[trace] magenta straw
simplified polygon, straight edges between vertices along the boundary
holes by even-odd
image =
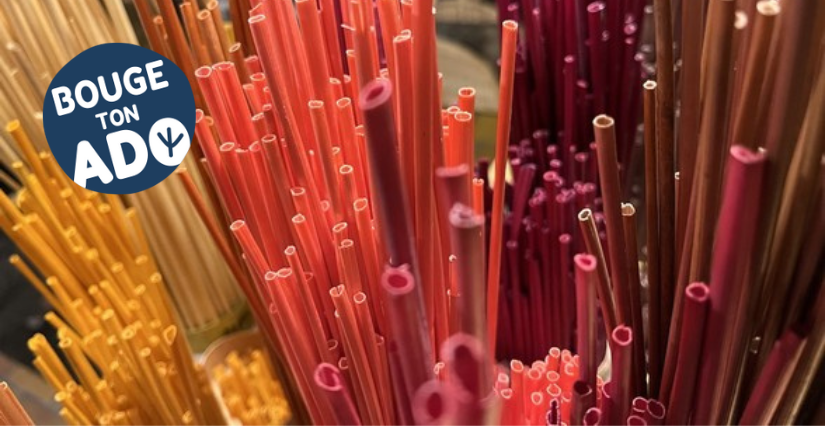
[[[775,343],[766,363],[759,376],[739,422],[740,425],[754,425],[765,420],[759,419],[770,404],[770,397],[775,387],[786,370],[789,363],[801,346],[802,340],[794,330],[788,330],[782,338]]]
[[[593,256],[588,254],[579,254],[574,257],[576,289],[576,301],[577,339],[576,351],[580,357],[580,372],[579,379],[585,382],[591,390],[596,389],[596,381],[598,362],[596,348],[597,327],[596,274],[597,259]]]
[[[666,408],[662,403],[655,399],[651,399],[648,404],[647,409],[643,416],[648,425],[655,426],[663,425],[666,414]]]
[[[446,384],[437,380],[431,380],[422,385],[416,392],[413,398],[412,416],[417,425],[438,425],[453,424],[457,411],[453,390]]]
[[[667,424],[686,424],[694,396],[700,357],[702,353],[702,344],[709,305],[710,288],[703,283],[692,283],[686,288],[683,309],[683,325],[681,332],[678,356],[678,361],[670,393],[662,392],[662,402],[667,405]]]
[[[434,359],[430,352],[431,344],[426,319],[416,287],[416,282],[407,265],[402,265],[397,267],[389,266],[384,270],[381,279],[381,283],[387,302],[387,310],[389,314],[391,333],[390,344],[397,348],[396,356],[392,357],[393,372],[397,371],[402,374],[405,388],[403,394],[396,394],[396,399],[407,407],[401,412],[411,412],[412,405],[410,400],[421,385],[434,377],[432,366]]]
[[[582,420],[582,426],[599,426],[601,423],[602,413],[600,409],[595,407],[588,409],[584,416]]]
[[[715,423],[721,410],[728,405],[736,380],[733,379],[744,351],[744,341],[743,337],[747,311],[742,300],[751,300],[746,294],[750,283],[746,278],[751,267],[760,209],[761,193],[760,188],[766,165],[766,151],[753,152],[741,146],[731,146],[726,168],[726,176],[712,259],[710,282],[711,301],[704,339],[702,359],[714,361],[702,363],[694,420],[698,424]]]
[[[632,329],[623,325],[619,325],[613,331],[611,337],[611,349],[612,359],[611,380],[609,383],[609,392],[612,398],[613,404],[612,408],[609,413],[610,424],[622,424],[628,417],[631,400],[630,398],[632,374],[632,346],[633,336]]]

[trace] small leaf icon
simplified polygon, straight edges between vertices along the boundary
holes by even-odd
[[[184,135],[180,133],[172,142],[172,131],[171,127],[167,127],[167,133],[166,137],[160,132],[156,133],[161,142],[168,147],[170,157],[174,157],[173,149],[180,141]]]

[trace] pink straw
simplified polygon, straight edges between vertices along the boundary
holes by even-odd
[[[596,348],[597,329],[596,324],[596,299],[595,294],[596,288],[596,258],[588,254],[579,254],[574,257],[576,284],[576,297],[577,343],[576,348],[581,361],[579,379],[586,383],[591,390],[595,389],[598,363]]]
[[[709,303],[710,288],[703,283],[692,283],[686,288],[683,309],[683,325],[681,332],[678,356],[678,363],[674,375],[673,384],[669,394],[663,390],[663,403],[668,404],[667,419],[667,424],[684,424],[688,421],[689,411],[692,405],[697,381],[698,366],[702,350],[702,344]]]
[[[694,421],[698,424],[715,423],[721,411],[729,405],[732,388],[736,382],[733,377],[744,353],[744,331],[747,309],[743,300],[750,300],[747,293],[749,287],[747,277],[751,267],[759,216],[761,193],[760,188],[766,165],[766,155],[765,151],[753,152],[744,147],[737,145],[730,148],[726,169],[726,176],[713,253],[710,280],[711,301],[704,340],[702,359],[712,361],[702,363]]]
[[[439,425],[452,424],[455,419],[457,408],[454,401],[452,389],[447,385],[437,380],[431,380],[422,385],[416,392],[413,398],[413,404],[412,413],[416,424],[421,425]]]
[[[739,422],[740,425],[753,425],[765,420],[760,417],[771,404],[770,398],[775,387],[787,369],[788,364],[800,348],[803,342],[799,335],[793,330],[788,330],[782,338],[775,343],[766,363],[759,376]]]
[[[387,311],[389,315],[392,340],[391,344],[397,348],[396,358],[391,358],[391,364],[397,364],[393,369],[393,381],[397,380],[396,372],[401,374],[405,393],[396,395],[397,402],[403,406],[411,407],[410,399],[422,384],[433,378],[432,364],[434,359],[429,350],[432,346],[430,342],[429,331],[416,287],[417,285],[408,265],[395,266],[388,266],[384,271],[381,278],[381,284],[387,299]],[[410,411],[408,407],[400,412]]]
[[[314,374],[314,384],[325,395],[328,402],[332,407],[331,411],[337,423],[343,425],[361,425],[361,421],[357,413],[349,392],[345,387],[343,377],[339,369],[333,365],[325,362],[319,364],[316,368]]]
[[[632,329],[623,325],[618,325],[613,331],[611,337],[611,349],[612,359],[611,380],[609,384],[609,392],[614,404],[609,413],[611,424],[619,424],[628,417],[631,399],[630,399],[632,372],[631,368],[632,362],[632,348],[633,334]]]

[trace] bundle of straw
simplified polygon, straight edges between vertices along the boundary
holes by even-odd
[[[821,4],[796,0],[743,2],[738,12],[734,0],[684,1],[674,15],[670,0],[655,0],[656,80],[641,85],[634,39],[624,31],[641,21],[643,2],[588,4],[589,19],[575,18],[581,2],[550,0],[526,7],[528,56],[534,83],[540,83],[544,46],[550,46],[556,85],[517,83],[519,26],[513,19],[502,22],[501,80],[494,174],[483,160],[472,173],[474,90],[461,89],[457,106],[443,110],[437,69],[432,1],[349,1],[267,0],[231,2],[236,45],[224,40],[213,2],[202,12],[196,2],[183,2],[180,24],[171,0],[158,0],[160,16],[153,16],[148,1],[135,2],[153,49],[170,55],[194,82],[198,107],[194,156],[204,170],[200,184],[181,171],[181,182],[245,296],[273,356],[289,367],[285,391],[294,386],[301,400],[292,408],[316,424],[645,424],[790,423],[814,418],[818,395],[815,381],[825,352],[825,298],[819,261],[825,248],[825,226],[816,220],[824,209],[825,28]],[[165,300],[148,296],[161,287],[110,285],[96,316],[83,307],[82,292],[60,295],[73,284],[57,269],[56,306],[79,319],[82,338],[93,340],[95,320],[110,328],[112,319],[140,316]],[[645,244],[638,243],[636,210],[627,191],[636,126],[634,98],[644,100]],[[28,203],[38,216],[13,215],[12,230],[50,227],[49,192],[34,189]],[[70,403],[89,394],[88,384],[61,387],[69,416],[89,415],[89,406]],[[168,413],[184,422],[210,416],[211,394],[204,392],[197,407]],[[525,118],[525,87],[547,100],[537,118]],[[156,385],[191,364],[182,362],[139,381]],[[150,323],[115,334],[114,344],[156,329]],[[52,355],[34,338],[46,376],[53,373]],[[554,40],[542,29],[548,14],[564,25]],[[42,180],[53,183],[61,179],[44,166]],[[496,367],[496,356],[524,359]],[[508,163],[515,173],[513,188],[504,178]],[[605,67],[578,68],[574,64],[591,60]],[[646,245],[645,268],[639,268],[639,247]],[[154,406],[159,399],[120,398]],[[603,361],[601,334],[611,355]],[[63,326],[62,341],[76,341]],[[133,361],[126,350],[117,365]]]
[[[53,0],[10,0],[0,5],[0,41],[6,48],[0,50],[0,89],[0,119],[7,123],[17,119],[14,132],[5,132],[0,143],[0,161],[4,166],[0,171],[0,179],[11,189],[28,186],[27,178],[21,171],[21,166],[37,171],[37,156],[50,156],[42,126],[41,109],[49,81],[71,58],[88,48],[101,43],[117,42],[137,44],[137,40],[123,2],[114,0],[57,2]],[[227,330],[237,326],[245,309],[233,275],[214,244],[198,244],[194,242],[212,240],[205,225],[200,221],[183,219],[197,216],[195,206],[189,201],[182,183],[170,179],[150,189],[125,198],[129,205],[135,206],[151,249],[156,254],[160,269],[170,290],[185,331],[191,334],[194,343],[201,349]],[[203,179],[190,155],[185,161],[196,187],[203,189]],[[37,175],[47,194],[51,191],[50,184]],[[59,189],[75,185],[63,181],[64,176],[60,178]],[[19,139],[19,134],[29,135],[25,142]],[[73,219],[67,219],[66,226],[76,224]],[[181,250],[186,251],[185,257],[176,255]],[[62,203],[57,196],[51,202]],[[104,262],[107,268],[113,265]]]
[[[0,226],[45,277],[45,283],[19,255],[13,255],[10,261],[41,293],[55,311],[46,314],[46,320],[56,328],[61,350],[69,363],[69,369],[42,335],[30,339],[29,346],[35,356],[34,365],[57,392],[56,399],[64,406],[60,413],[69,424],[146,423],[221,423],[223,419],[203,370],[194,363],[189,346],[179,328],[176,314],[133,206],[125,209],[119,197],[93,193],[71,183],[47,152],[35,156],[33,146],[18,122],[14,121],[6,128],[20,144],[32,169],[16,162],[16,170],[27,184],[15,203],[5,194],[0,194]]]
[[[708,171],[694,174],[701,191],[683,183],[676,194],[676,170],[693,181],[690,132],[684,126],[675,145],[673,50],[657,48],[657,81],[641,87],[636,33],[642,20],[642,1],[618,6],[595,3],[580,11],[578,2],[548,1],[521,15],[527,29],[527,58],[516,56],[517,24],[503,22],[499,124],[492,187],[486,185],[488,163],[482,162],[472,180],[473,89],[461,89],[458,105],[441,111],[430,2],[377,1],[375,10],[361,2],[297,2],[295,11],[283,0],[232,3],[237,44],[228,49],[209,33],[209,14],[199,12],[199,25],[178,23],[161,0],[168,36],[155,38],[154,49],[171,53],[177,61],[206,65],[194,71],[207,113],[198,115],[198,141],[221,209],[244,253],[235,263],[247,265],[251,280],[243,289],[269,342],[284,355],[312,420],[325,422],[462,421],[495,420],[501,388],[495,391],[491,355],[540,357],[547,345],[575,346],[581,357],[577,403],[569,405],[585,420],[589,408],[609,394],[605,422],[663,421],[666,406],[644,396],[657,396],[678,414],[703,418],[706,408],[658,391],[671,363],[664,360],[664,343],[679,338],[701,343],[704,333],[679,327],[683,314],[694,324],[728,327],[733,336],[747,323],[737,317],[707,317],[709,299],[741,301],[738,287],[726,291],[712,281],[737,281],[750,267],[750,258],[740,257],[726,270],[707,254],[729,259],[738,251],[714,240],[717,204],[754,212],[758,198],[738,199],[738,181],[758,185],[764,155],[734,146],[726,169],[729,191],[721,195],[722,151],[698,156]],[[723,140],[727,104],[716,89],[731,77],[730,48],[707,42],[705,55],[686,42],[681,50],[685,93],[681,117],[701,124],[700,141]],[[647,280],[651,313],[644,320],[635,206],[624,202],[636,130],[636,106],[645,98]],[[712,1],[706,27],[715,40],[748,34],[742,19],[734,22],[730,1]],[[672,46],[674,24],[668,0],[654,4],[657,46]],[[725,355],[712,353],[708,361],[679,371],[679,382],[722,359],[731,366],[728,332],[714,336]],[[599,391],[597,369],[602,352],[597,345],[602,328],[613,357],[609,386]],[[684,1],[682,35],[689,37],[702,27],[702,10]],[[683,282],[710,281],[710,286],[680,284],[676,271],[719,270],[717,279],[698,272]],[[560,47],[548,43],[549,22],[562,22]],[[544,103],[533,113],[525,112],[525,87]],[[509,161],[515,173],[512,195],[507,200],[504,171]],[[803,33],[820,41],[821,29],[809,17]],[[528,62],[532,85],[516,79],[517,71]],[[633,414],[634,398],[647,403],[648,417]],[[433,406],[455,408],[451,418],[429,411]],[[551,86],[541,74],[549,63],[557,77]],[[252,46],[238,20],[248,14]],[[450,378],[456,358],[470,362]],[[743,221],[739,232],[756,234],[751,221]],[[763,3],[755,11],[768,17],[773,4]],[[596,117],[590,142],[589,117],[598,112],[613,113]],[[675,254],[684,242],[696,248],[681,251],[687,264]],[[715,390],[739,386],[733,376]],[[573,253],[589,252],[588,260],[572,261]],[[434,382],[433,363],[447,378]],[[737,111],[753,104],[736,101],[730,107]],[[158,18],[142,19],[148,33]],[[596,327],[596,299],[604,327]],[[691,97],[699,90],[710,90],[704,97]],[[588,271],[573,280],[573,269]],[[687,354],[702,353],[686,344]],[[573,221],[579,209],[579,232]],[[709,153],[710,141],[699,145]]]
[[[33,422],[24,408],[19,402],[11,388],[10,388],[6,382],[0,382],[0,424],[5,425],[22,425],[24,426],[33,425]]]
[[[220,391],[219,393],[231,417],[238,420],[245,425],[284,425],[290,420],[290,412],[282,389],[264,353],[259,348],[249,353],[240,354],[236,351],[231,352],[226,358],[224,363],[213,368],[211,375]]]

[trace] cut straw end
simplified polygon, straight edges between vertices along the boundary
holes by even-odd
[[[388,80],[380,79],[376,79],[366,84],[361,91],[359,101],[359,105],[363,111],[372,110],[381,106],[390,100],[392,93],[392,85]]]
[[[697,282],[695,283],[691,283],[686,289],[686,296],[692,300],[698,303],[703,303],[707,301],[710,296],[710,288],[706,284]]]
[[[455,407],[454,402],[444,384],[436,380],[431,380],[422,385],[416,392],[413,398],[412,414],[417,425],[434,425],[449,424],[453,418],[455,413]]]
[[[664,405],[659,401],[655,399],[651,399],[648,403],[646,411],[644,417],[648,425],[662,425],[665,418],[666,413],[666,409]]]
[[[647,421],[646,423],[645,419],[640,416],[636,415],[631,415],[627,417],[626,425],[629,426],[647,426]]]
[[[602,114],[594,118],[593,122],[593,126],[597,128],[605,129],[610,128],[614,126],[615,122],[613,118],[607,115]]]
[[[766,152],[764,149],[752,150],[744,146],[740,145],[735,145],[730,148],[730,153],[733,158],[737,160],[746,165],[756,164],[764,160],[766,156]]]
[[[582,425],[587,426],[596,426],[600,425],[602,414],[599,408],[595,407],[588,409],[584,416],[582,420]]]
[[[648,400],[643,397],[635,397],[632,402],[631,409],[634,414],[642,415],[647,412],[648,408]]]
[[[616,327],[612,333],[612,343],[621,347],[631,346],[632,340],[632,329],[626,326],[621,325]]]
[[[19,120],[18,119],[14,119],[7,123],[5,130],[8,132],[12,132],[20,128],[21,125]]]
[[[316,368],[314,375],[315,384],[320,388],[326,391],[336,392],[343,389],[343,384],[341,374],[338,368],[328,363],[321,363]]]
[[[441,352],[441,357],[446,363],[451,374],[451,378],[455,379],[455,383],[466,392],[479,398],[489,392],[483,382],[486,375],[484,359],[485,355],[484,348],[478,339],[468,334],[459,333],[452,336],[444,342]]]
[[[576,267],[586,272],[592,272],[596,270],[597,266],[597,261],[594,255],[587,254],[578,254],[574,256],[574,262]]]
[[[408,268],[400,267],[396,267],[394,268],[387,268],[384,272],[381,283],[384,289],[391,295],[399,296],[407,294],[413,291],[415,287],[414,279]]]

